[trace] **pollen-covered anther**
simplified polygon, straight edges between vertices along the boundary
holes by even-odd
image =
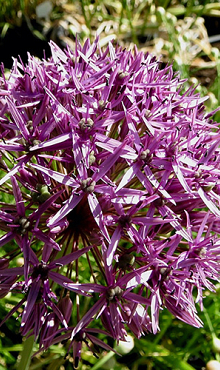
[[[42,142],[41,141],[36,139],[35,138],[32,142],[33,146],[38,145]]]
[[[18,221],[19,225],[20,225],[19,230],[21,235],[25,234],[27,231],[30,225],[30,221],[25,217],[21,217]]]
[[[118,286],[114,287],[116,288],[110,288],[107,292],[107,296],[109,301],[113,301],[117,299],[120,300],[123,293],[123,290]]]
[[[118,77],[121,79],[122,79],[128,76],[130,74],[126,71],[121,71],[118,73]]]
[[[90,155],[89,156],[89,166],[91,166],[94,162],[95,164],[96,158],[94,155],[94,151],[91,151]]]
[[[33,132],[33,121],[32,120],[28,120],[26,124],[27,128],[28,128],[29,132]]]
[[[197,170],[197,172],[196,170],[194,174],[195,178],[200,178],[202,174],[201,170]]]
[[[79,126],[82,131],[89,130],[94,126],[94,121],[90,118],[82,118],[79,122]]]
[[[140,159],[144,160],[145,161],[150,159],[151,157],[150,151],[151,150],[147,149],[143,151],[142,151],[140,155]]]
[[[152,114],[151,110],[147,109],[145,111],[144,117],[145,115],[145,118],[147,118]]]
[[[105,100],[100,100],[98,103],[99,108],[102,109],[106,106],[107,102],[103,101]]]
[[[92,178],[88,178],[81,181],[81,189],[86,192],[88,193],[92,193],[94,190],[96,183]]]
[[[207,254],[206,247],[205,249],[204,247],[200,249],[198,254],[200,258],[205,258],[206,256],[206,252]]]
[[[172,273],[171,269],[166,267],[162,267],[160,270],[161,277],[163,281],[166,280],[168,280],[168,276],[171,275],[172,275]]]
[[[42,142],[39,140],[35,139],[32,137],[28,140],[27,140],[23,138],[20,139],[20,143],[24,146],[26,151],[29,152],[30,148],[36,145],[38,145]]]

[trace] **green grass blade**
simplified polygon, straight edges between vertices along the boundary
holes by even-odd
[[[17,370],[28,370],[29,368],[31,357],[33,350],[34,340],[34,336],[30,336],[25,340],[23,348],[21,355],[21,359],[18,365]]]

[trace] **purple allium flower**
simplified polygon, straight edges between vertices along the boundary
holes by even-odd
[[[164,307],[181,320],[196,327],[203,325],[197,314],[196,302],[202,307],[204,289],[214,290],[213,282],[219,280],[220,264],[219,218],[220,214],[220,138],[218,124],[209,119],[214,113],[206,113],[203,103],[207,98],[201,98],[192,87],[184,92],[184,83],[169,64],[162,69],[160,62],[150,55],[139,52],[135,48],[133,52],[109,44],[105,51],[100,48],[97,40],[92,44],[87,40],[83,47],[77,42],[75,49],[62,51],[55,43],[50,43],[52,57],[48,60],[39,60],[29,55],[27,65],[16,59],[7,80],[3,68],[0,83],[0,153],[1,157],[0,202],[1,251],[0,262],[0,296],[4,297],[9,292],[20,295],[21,301],[7,316],[5,320],[24,304],[21,322],[21,334],[34,334],[39,340],[41,350],[63,339],[69,339],[77,365],[83,344],[101,346],[106,349],[111,348],[92,333],[109,336],[117,340],[126,340],[128,329],[138,338],[148,332],[156,333],[159,329],[159,313]],[[23,257],[23,266],[16,268],[16,260]],[[4,200],[4,192],[11,200],[10,204]],[[104,330],[95,327],[98,319]],[[88,301],[84,311],[84,295]]]

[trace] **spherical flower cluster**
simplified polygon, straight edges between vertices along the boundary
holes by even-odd
[[[9,78],[5,79],[3,67],[0,83],[0,195],[0,244],[1,248],[0,269],[0,297],[4,297],[9,292],[20,295],[21,300],[8,314],[3,322],[19,309],[21,313],[21,335],[33,334],[43,350],[64,339],[69,340],[77,366],[83,341],[91,349],[91,344],[110,349],[107,343],[99,339],[100,333],[118,340],[126,340],[127,333],[131,332],[138,338],[148,332],[158,333],[159,327],[159,311],[165,308],[182,321],[199,328],[202,324],[197,314],[196,302],[202,307],[204,289],[214,290],[214,281],[218,281],[220,269],[220,221],[220,155],[219,150],[220,138],[218,125],[209,118],[213,115],[204,111],[203,99],[191,88],[184,92],[184,81],[173,72],[172,65],[162,66],[160,62],[150,55],[115,47],[111,43],[102,51],[97,40],[91,45],[88,40],[83,46],[77,43],[74,52],[69,49],[63,51],[51,41],[51,59],[39,60],[29,55],[27,65],[15,59]],[[17,266],[16,261],[22,257],[23,264]]]

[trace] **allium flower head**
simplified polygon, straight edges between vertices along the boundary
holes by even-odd
[[[67,49],[63,51],[51,41],[51,59],[39,60],[29,55],[27,65],[16,59],[7,80],[3,68],[0,84],[0,141],[1,168],[0,191],[8,194],[12,201],[9,205],[1,197],[0,222],[1,229],[0,296],[5,296],[10,291],[21,296],[21,302],[8,314],[6,319],[24,304],[21,325],[22,334],[32,333],[38,338],[42,349],[63,339],[70,339],[70,346],[73,350],[76,364],[80,358],[82,342],[90,348],[93,343],[106,349],[111,347],[97,338],[99,333],[109,335],[118,341],[125,340],[129,331],[138,337],[148,332],[156,333],[159,329],[159,311],[165,307],[181,320],[198,328],[202,324],[197,314],[196,302],[202,307],[204,289],[214,290],[213,282],[219,279],[220,241],[218,235],[220,231],[220,159],[219,150],[220,138],[218,124],[209,119],[213,113],[206,113],[203,103],[207,98],[201,98],[192,87],[184,92],[184,81],[174,72],[171,65],[164,66],[151,55],[140,52],[135,48],[133,52],[109,44],[105,50],[100,48],[97,40],[92,44],[87,40],[83,46],[77,43],[74,51]],[[91,301],[86,312],[82,309],[84,296]],[[100,319],[104,330],[96,329],[94,318]],[[15,267],[16,257],[23,257],[23,266]],[[77,302],[77,314],[71,316],[73,302]],[[89,276],[83,271],[90,271]]]

